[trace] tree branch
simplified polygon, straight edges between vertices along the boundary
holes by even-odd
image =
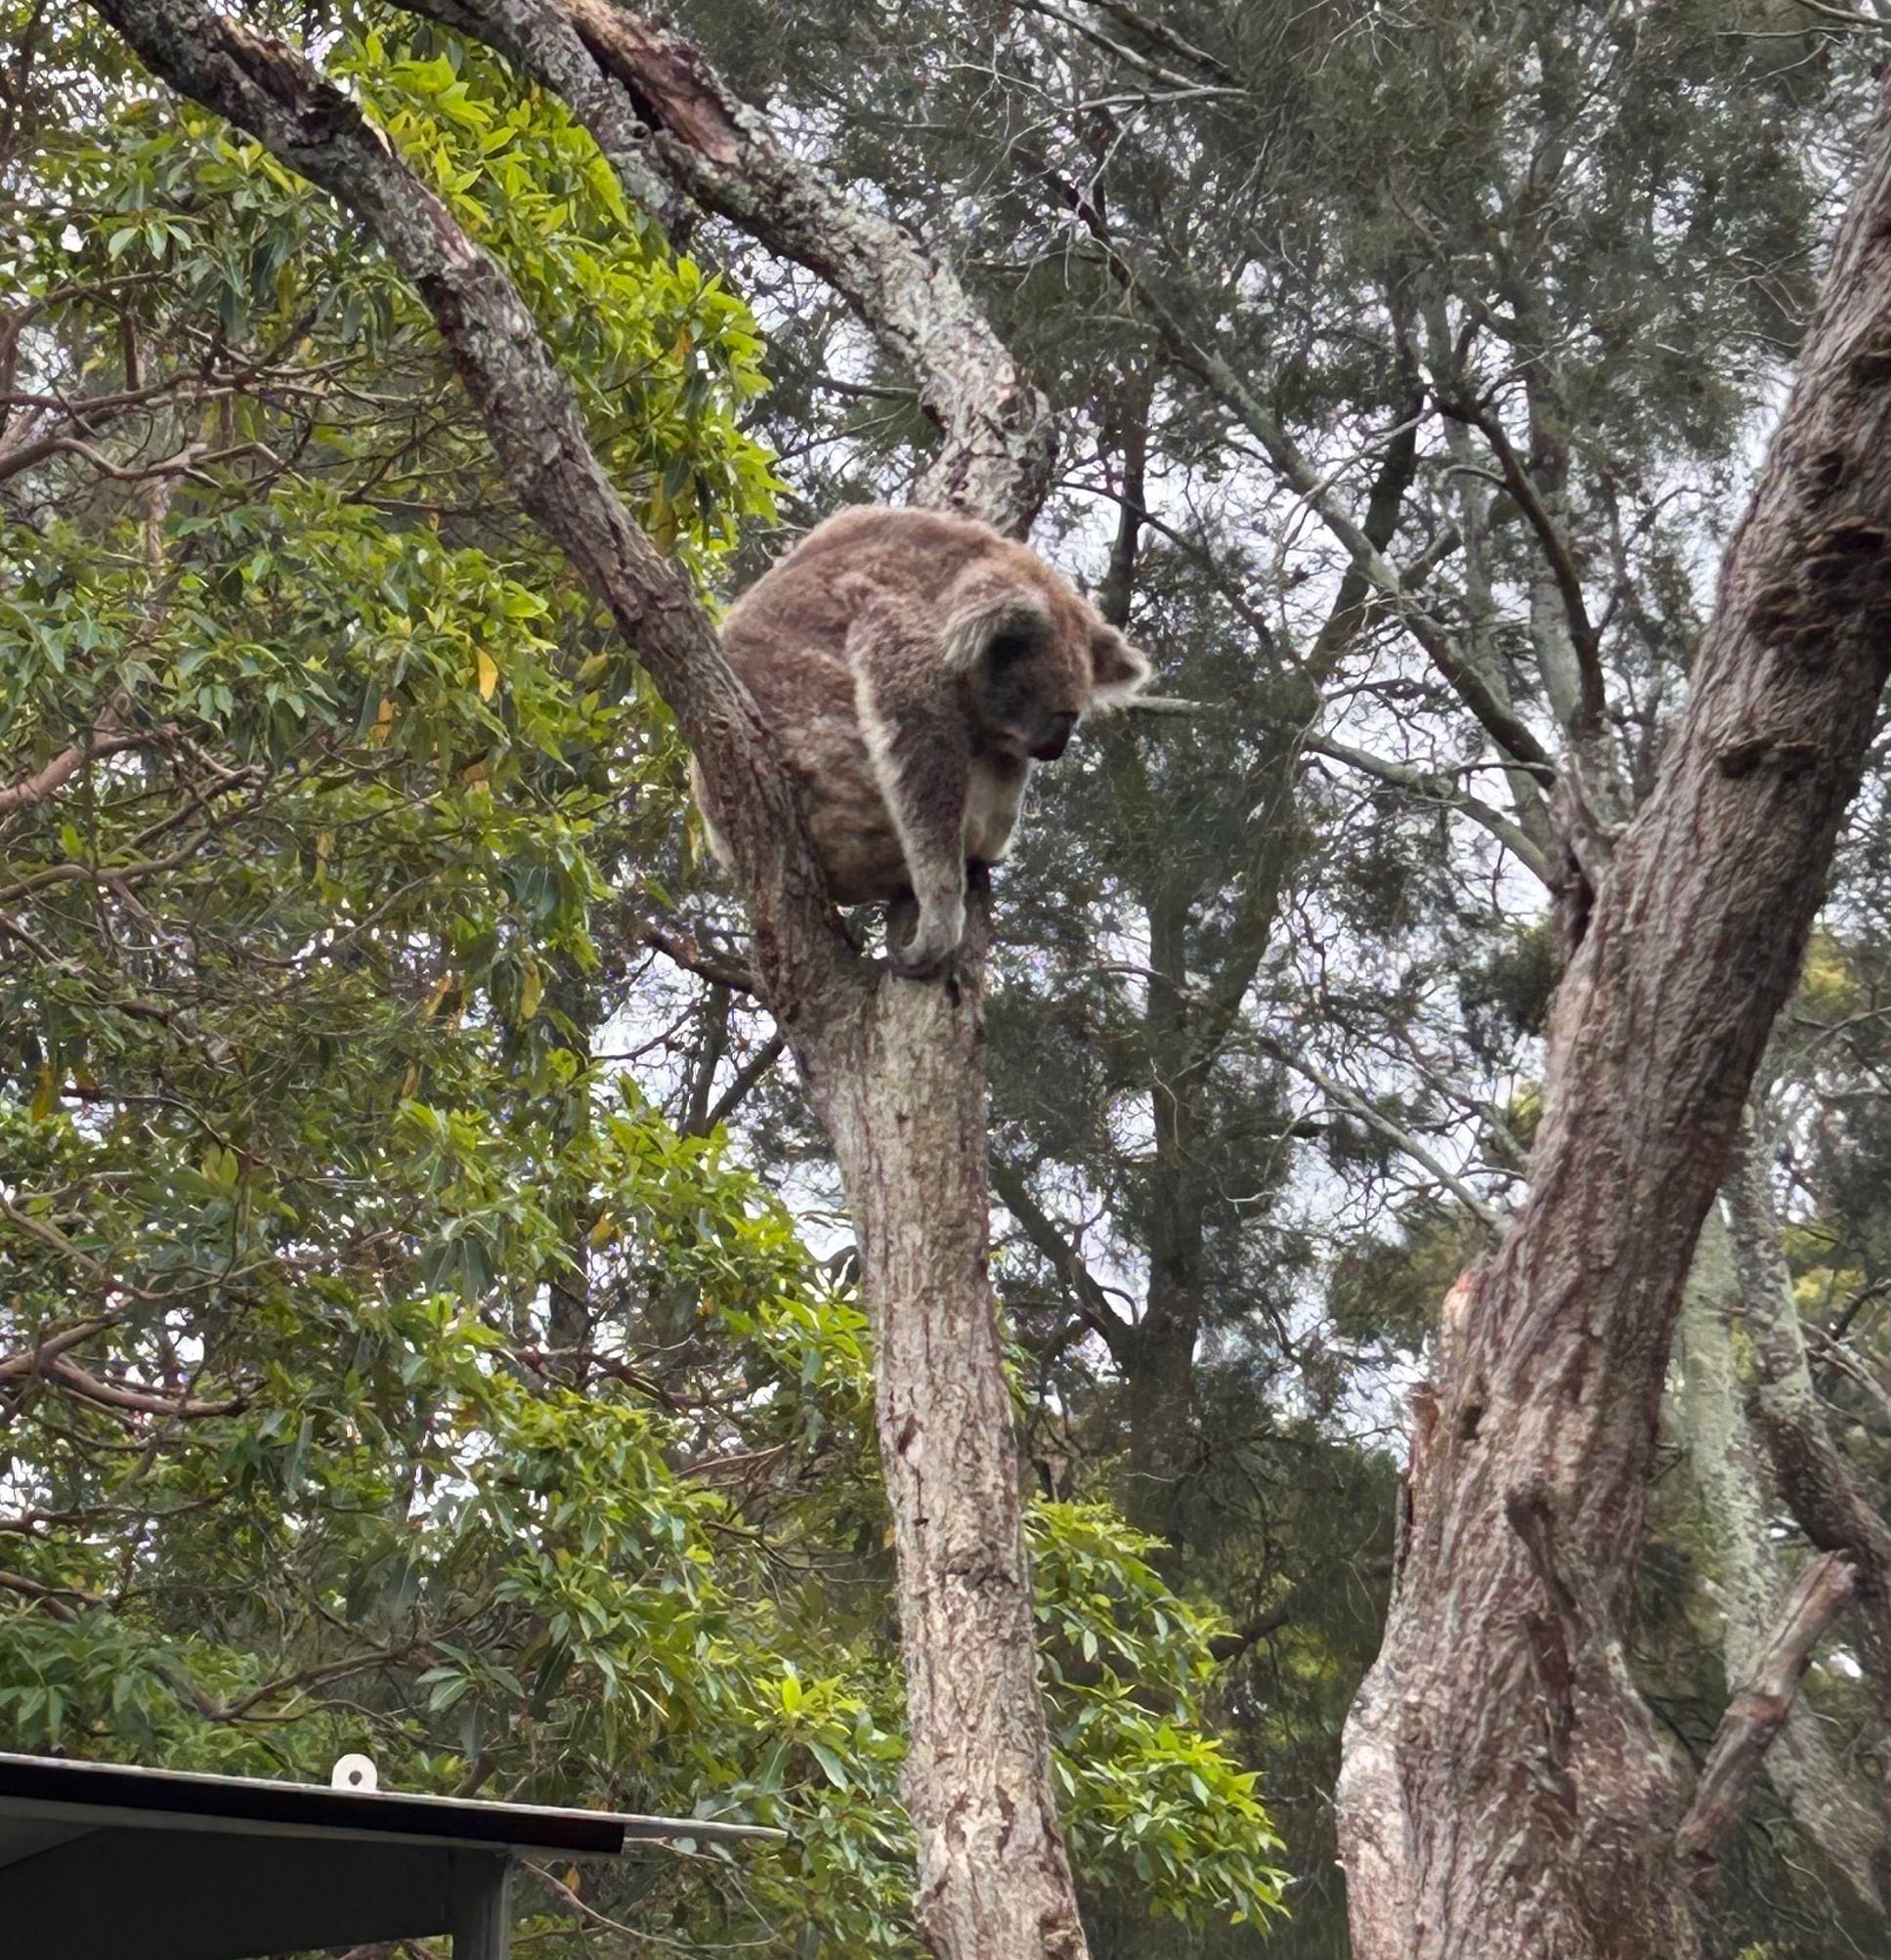
[[[996,1194],[1076,1300],[1085,1325],[1100,1337],[1115,1354],[1128,1329],[1113,1307],[1108,1295],[1061,1230],[1037,1204],[1019,1172],[994,1155],[991,1164],[991,1179]]]
[[[38,770],[0,788],[0,817],[39,803],[64,784],[86,761],[139,747],[163,739],[159,731],[92,734],[54,756]]]
[[[1817,1643],[1853,1595],[1854,1572],[1840,1555],[1827,1553],[1809,1561],[1754,1667],[1725,1712],[1699,1776],[1695,1796],[1676,1835],[1677,1853],[1699,1889],[1711,1884],[1719,1852],[1743,1807],[1760,1770],[1765,1752],[1784,1721]]]
[[[732,221],[771,251],[813,272],[842,296],[891,360],[918,377],[922,407],[944,439],[920,487],[918,501],[968,510],[1015,533],[1027,528],[1050,484],[1055,433],[1045,399],[982,317],[953,273],[894,222],[852,203],[827,177],[777,143],[764,113],[738,99],[692,44],[668,25],[608,0],[400,0],[400,4],[488,41],[561,95],[615,162],[626,114],[651,128],[657,157],[698,203]],[[574,64],[575,43],[594,65],[586,72]]]
[[[695,934],[652,920],[637,919],[630,928],[641,943],[665,955],[673,963],[714,984],[753,998],[758,992],[756,977],[744,963],[703,947]]]
[[[1380,757],[1317,733],[1303,737],[1301,746],[1310,752],[1323,755],[1387,783],[1435,799],[1462,813],[1502,843],[1548,889],[1554,884],[1548,860],[1519,825],[1439,773]]]
[[[1257,439],[1281,480],[1296,491],[1346,551],[1366,584],[1400,619],[1432,660],[1436,668],[1504,752],[1547,782],[1555,777],[1554,759],[1546,747],[1467,659],[1455,636],[1418,602],[1396,566],[1341,505],[1279,422],[1225,358],[1199,341],[1153,280],[1143,276],[1112,242],[1098,239],[1110,271],[1162,338],[1172,357],[1207,387]]]
[[[1551,568],[1565,609],[1579,673],[1578,722],[1571,734],[1582,739],[1599,733],[1607,702],[1598,629],[1589,619],[1580,577],[1568,542],[1544,504],[1499,420],[1485,409],[1435,396],[1439,412],[1482,431],[1499,461],[1505,486],[1538,537]]]
[[[96,0],[96,6],[156,73],[248,133],[361,217],[425,303],[484,421],[504,476],[522,503],[608,607],[627,644],[635,647],[700,760],[750,901],[758,962],[778,1015],[819,1018],[844,1009],[865,983],[830,905],[791,792],[753,702],[731,671],[682,572],[660,555],[626,510],[590,448],[572,392],[552,362],[530,315],[501,269],[466,236],[444,204],[343,95],[296,52],[195,0]]]
[[[786,1045],[785,1038],[778,1033],[768,1038],[740,1068],[722,1094],[706,1114],[701,1133],[708,1134],[726,1122],[779,1059]]]
[[[1448,1189],[1493,1237],[1501,1229],[1501,1215],[1410,1132],[1385,1116],[1366,1099],[1274,1039],[1258,1033],[1253,1038],[1260,1049],[1284,1067],[1312,1083],[1338,1106],[1374,1129]]]

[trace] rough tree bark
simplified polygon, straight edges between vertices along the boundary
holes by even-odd
[[[1652,1451],[1679,1293],[1775,1016],[1792,984],[1891,660],[1891,122],[1881,110],[1789,400],[1749,510],[1730,550],[1685,714],[1655,793],[1622,837],[1558,998],[1528,1198],[1500,1245],[1451,1291],[1440,1327],[1435,1387],[1419,1398],[1395,1595],[1384,1646],[1348,1725],[1340,1803],[1355,1952],[1364,1960],[1594,1960],[1697,1953],[1693,1886],[1706,1878],[1740,1780],[1718,1776],[1688,1816],[1689,1778],[1637,1694],[1621,1655]],[[1845,1598],[1851,1568],[1833,1564],[1768,1654],[1769,1674],[1729,1708],[1715,1761],[1748,1763],[1792,1662]]]
[[[428,306],[516,495],[603,601],[647,666],[703,765],[751,912],[757,974],[834,1142],[860,1227],[864,1285],[877,1321],[880,1435],[894,1515],[912,1733],[907,1794],[920,1840],[922,1936],[946,1960],[1081,1960],[1085,1945],[1051,1792],[1049,1744],[1037,1675],[1015,1448],[986,1256],[988,1214],[979,958],[958,985],[900,983],[855,954],[839,927],[768,737],[684,579],[633,523],[591,453],[571,395],[511,284],[347,99],[293,51],[193,0],[95,0],[154,73],[249,133],[363,220]],[[745,108],[733,156],[709,129],[700,170],[680,140],[665,152],[692,191],[734,200],[745,167],[766,168],[747,196],[784,223],[832,223],[849,257],[835,276],[892,345],[924,364],[921,383],[947,435],[931,493],[1018,530],[1049,481],[1050,426],[1042,403],[941,268],[885,222],[851,214],[834,190],[772,148]],[[698,118],[736,110],[688,45],[614,10],[596,10],[592,29],[644,38],[665,83]],[[566,40],[550,79],[601,125],[607,154],[638,141],[604,85],[593,89]],[[536,0],[473,6],[450,15],[474,32],[501,17],[518,33],[571,23]]]

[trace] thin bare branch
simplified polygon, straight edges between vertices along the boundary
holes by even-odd
[[[1579,573],[1568,540],[1544,504],[1500,421],[1485,408],[1435,397],[1440,412],[1483,432],[1499,463],[1504,485],[1535,533],[1551,568],[1566,614],[1579,673],[1578,722],[1571,734],[1589,738],[1599,732],[1606,705],[1606,690],[1601,659],[1600,634],[1588,616]]]

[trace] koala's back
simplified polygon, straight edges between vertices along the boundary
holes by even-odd
[[[911,871],[862,734],[853,673],[843,655],[853,609],[840,593],[840,578],[867,582],[924,609],[941,601],[968,566],[989,563],[1058,607],[1079,605],[1034,554],[975,520],[914,509],[857,507],[827,519],[737,599],[723,619],[723,649],[757,702],[795,779],[811,838],[837,903],[842,907],[894,900],[911,890]],[[990,864],[1006,855],[1029,767],[1006,756],[975,756],[963,834],[969,858]]]
[[[843,660],[817,645],[772,632],[728,644],[728,654],[755,699],[794,777],[816,855],[823,866],[835,902],[842,907],[892,900],[908,889],[908,872],[899,840],[878,786],[859,724],[852,675]]]
[[[822,524],[743,594],[726,615],[721,635],[725,653],[751,690],[795,774],[815,848],[838,905],[847,906],[889,901],[908,892],[910,871],[877,780],[860,727],[852,673],[842,655],[850,616],[834,583],[838,570],[925,601],[944,591],[965,565],[984,551],[1007,548],[996,533],[979,524],[923,512],[865,507],[841,513]]]
[[[987,557],[1014,558],[1017,575],[1037,581],[1047,575],[1034,555],[975,520],[917,509],[861,506],[840,512],[822,523],[738,598],[725,617],[721,637],[732,661],[744,669],[752,659],[770,657],[778,637],[838,651],[845,639],[849,616],[834,585],[838,570],[924,604],[940,597],[970,562]]]

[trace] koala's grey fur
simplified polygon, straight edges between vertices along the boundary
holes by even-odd
[[[1148,679],[1148,660],[1029,549],[971,520],[915,509],[856,507],[826,520],[735,602],[721,630],[725,653],[755,698],[796,781],[814,847],[838,905],[917,900],[919,924],[907,946],[890,949],[894,970],[913,976],[936,970],[960,945],[966,923],[967,866],[995,864],[1008,850],[1032,761],[1055,758],[1084,715],[1130,698]],[[710,823],[710,844],[726,864],[729,853]],[[691,772],[699,804],[705,804],[701,777]]]

